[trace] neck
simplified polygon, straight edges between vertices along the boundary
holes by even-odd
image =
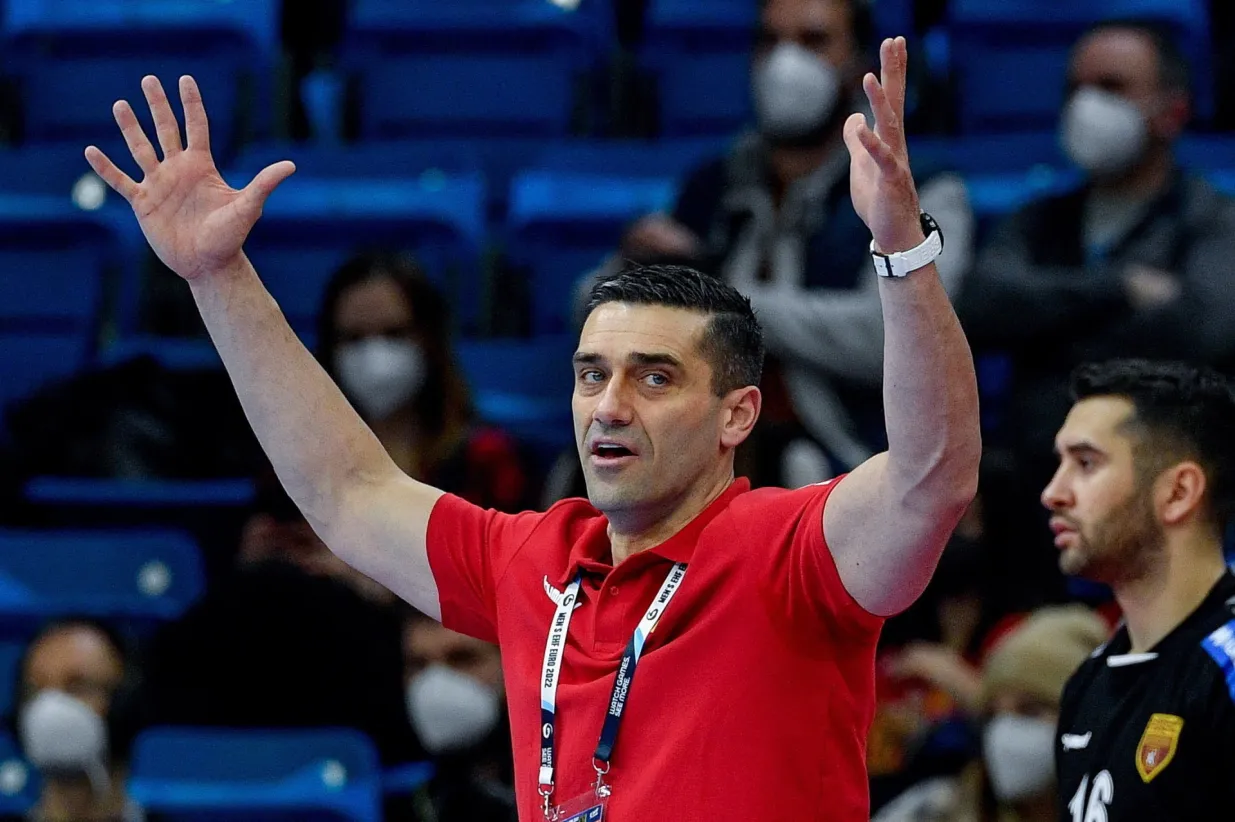
[[[40,822],[88,822],[92,820],[115,819],[123,814],[124,798],[118,787],[117,777],[113,774],[111,790],[101,795],[95,794],[89,781],[84,778],[52,778],[45,780],[35,815]]]
[[[676,534],[692,521],[727,489],[734,479],[731,465],[727,470],[711,481],[698,483],[666,513],[651,516],[641,520],[636,517],[610,516],[608,532],[613,562],[616,566],[631,556],[661,544]]]
[[[1052,791],[1016,803],[1015,810],[1017,818],[1023,822],[1054,822],[1058,817],[1057,799]]]
[[[1174,165],[1173,156],[1169,148],[1164,146],[1151,149],[1140,163],[1124,174],[1109,178],[1094,181],[1094,191],[1109,197],[1138,200],[1146,200],[1165,188],[1170,178]]]
[[[1226,569],[1220,540],[1214,534],[1191,534],[1172,545],[1169,540],[1157,559],[1136,577],[1113,583],[1112,588],[1125,620],[1131,641],[1130,653],[1143,653],[1149,651],[1184,621],[1202,602]]]

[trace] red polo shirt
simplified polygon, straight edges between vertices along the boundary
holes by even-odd
[[[621,654],[674,562],[688,562],[685,579],[645,647],[630,693],[607,780],[613,789],[606,820],[613,822],[664,820],[771,822],[825,819],[834,822],[865,822],[869,819],[865,745],[874,707],[874,647],[883,621],[862,609],[845,590],[822,534],[822,510],[834,483],[794,490],[751,489],[741,478],[675,537],[612,567],[605,518],[583,500],[564,500],[545,512],[509,515],[483,510],[452,496],[443,496],[431,513],[427,554],[439,591],[443,623],[451,629],[500,644],[508,696],[520,820],[542,820],[537,784],[540,749],[540,684],[546,639],[556,606],[546,586],[561,590],[582,570],[581,603],[571,620],[557,698],[557,801],[587,792],[594,781],[592,762]]]

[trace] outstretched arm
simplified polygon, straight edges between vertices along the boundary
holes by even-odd
[[[187,281],[211,337],[222,358],[249,421],[287,491],[331,549],[345,561],[389,588],[435,619],[440,611],[436,586],[428,564],[425,544],[429,514],[442,493],[402,475],[375,437],[293,332],[241,249],[269,194],[295,170],[289,161],[266,167],[243,191],[230,188],[220,177],[211,155],[206,114],[196,83],[187,76],[179,81],[188,143],[182,145],[179,125],[157,78],[145,77],[142,82],[164,157],[161,162],[127,102],[117,102],[113,114],[144,177],[135,183],[96,147],[86,148],[86,158],[98,174],[131,204],[144,234],[161,261]]]
[[[880,278],[879,287],[884,323],[884,405],[889,448],[856,468],[830,495],[823,516],[824,535],[846,589],[864,609],[883,616],[901,611],[922,594],[946,542],[975,493],[981,449],[976,379],[970,349],[933,263],[900,279]],[[851,155],[851,192],[855,209],[870,229],[879,252],[903,252],[923,242],[918,203],[902,128],[907,56],[903,37],[881,44],[882,81],[868,74],[863,83],[877,122],[873,131],[858,113],[845,123],[844,136]]]

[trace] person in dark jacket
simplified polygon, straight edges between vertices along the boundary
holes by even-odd
[[[1235,206],[1204,181],[1180,169],[1172,147],[1190,118],[1187,63],[1171,39],[1150,25],[1114,21],[1097,26],[1076,44],[1069,72],[1070,94],[1062,115],[1061,139],[1069,156],[1086,174],[1085,183],[1075,190],[1032,202],[997,228],[967,281],[958,310],[976,350],[1000,353],[1010,365],[1011,379],[1001,434],[1022,463],[1032,488],[1043,484],[1053,470],[1052,440],[1068,409],[1067,376],[1079,362],[1123,356],[1170,357],[1205,363],[1219,363],[1235,353],[1235,310],[1229,297],[1235,282]]]

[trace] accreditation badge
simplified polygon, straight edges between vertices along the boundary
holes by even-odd
[[[560,805],[555,816],[556,822],[604,822],[607,797],[598,797],[594,790]]]

